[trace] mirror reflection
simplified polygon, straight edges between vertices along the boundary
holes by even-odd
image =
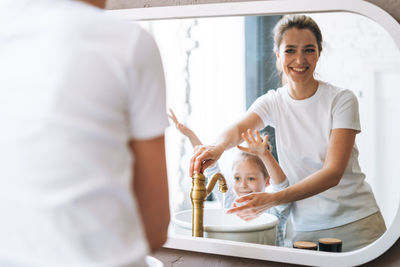
[[[288,95],[294,105],[302,105],[301,100],[311,99],[331,84],[336,87],[349,89],[342,100],[334,103],[343,114],[358,104],[359,120],[361,127],[339,123],[332,128],[356,131],[356,145],[349,154],[350,162],[340,183],[317,196],[275,207],[261,214],[243,213],[228,215],[220,209],[230,207],[236,198],[254,192],[275,192],[296,184],[309,175],[308,169],[322,168],[314,163],[323,164],[327,153],[312,155],[317,151],[326,151],[332,136],[331,131],[319,141],[314,133],[321,130],[302,126],[326,123],[326,115],[315,110],[299,109],[293,113],[299,116],[291,127],[285,128],[273,118],[265,117],[263,125],[272,124],[262,130],[260,139],[253,131],[242,145],[246,151],[254,154],[258,147],[271,149],[269,161],[259,156],[244,154],[236,147],[224,152],[216,165],[211,165],[204,173],[209,179],[217,170],[224,175],[228,184],[228,192],[224,194],[215,189],[205,202],[204,229],[207,237],[293,247],[293,241],[311,241],[317,244],[318,238],[342,238],[334,229],[367,218],[372,219],[364,223],[364,232],[384,231],[378,217],[370,218],[380,208],[386,227],[390,225],[399,202],[398,182],[393,175],[400,171],[390,147],[399,142],[395,137],[396,130],[400,130],[394,116],[398,110],[400,75],[397,67],[400,62],[399,50],[384,29],[370,19],[351,13],[326,13],[322,14],[306,14],[318,24],[323,36],[322,51],[313,32],[286,31],[275,52],[272,30],[282,16],[203,18],[141,22],[154,36],[159,45],[166,74],[168,105],[173,111],[179,127],[170,127],[167,132],[167,153],[172,211],[176,214],[173,233],[191,235],[191,212],[192,206],[189,194],[192,186],[189,170],[194,145],[212,144],[221,133],[242,118],[257,98],[283,85],[296,85],[296,80],[315,66],[315,70],[309,78],[318,84],[310,94],[302,97],[287,89]],[[343,242],[343,251],[359,248],[351,243],[367,237],[357,228],[346,228],[347,234],[353,237]],[[346,133],[338,133],[333,151],[346,155],[339,147],[346,147]],[[277,65],[287,74],[286,78],[280,75]],[[317,149],[320,142],[324,142],[325,148]],[[258,108],[257,114],[261,118],[262,108]],[[361,182],[365,175],[368,186]],[[320,162],[311,157],[322,158]],[[308,242],[298,245],[309,246]],[[335,244],[334,239],[327,241]]]

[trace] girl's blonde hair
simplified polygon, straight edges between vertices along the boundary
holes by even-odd
[[[256,164],[259,169],[260,170],[264,177],[264,179],[268,179],[269,177],[269,176],[268,172],[264,164],[260,158],[258,156],[244,152],[240,152],[240,153],[237,158],[233,163],[232,165],[232,169],[238,164],[247,160],[248,160]]]

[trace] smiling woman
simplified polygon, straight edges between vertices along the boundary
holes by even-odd
[[[322,51],[322,34],[317,24],[309,16],[286,16],[275,26],[274,33],[274,49],[277,59],[277,67],[283,75],[282,79],[283,83],[289,82],[292,89],[291,96],[297,100],[305,99],[313,95],[317,89],[318,83],[314,78],[314,72],[319,58]]]
[[[309,241],[318,242],[319,237],[327,235],[343,240],[343,251],[350,251],[364,247],[379,238],[386,230],[385,224],[370,187],[364,180],[366,175],[360,169],[358,159],[358,149],[355,143],[356,134],[361,131],[357,99],[354,93],[315,79],[314,72],[319,56],[319,48],[322,40],[319,28],[311,18],[304,15],[284,16],[276,26],[275,40],[282,40],[276,44],[278,63],[282,68],[287,81],[285,85],[258,98],[252,105],[243,118],[225,130],[213,145],[197,147],[191,162],[193,172],[201,171],[199,163],[211,164],[220,157],[223,152],[242,142],[241,134],[250,128],[262,129],[269,124],[276,129],[277,147],[280,164],[291,186],[278,192],[270,193],[253,193],[239,198],[235,201],[244,205],[230,209],[227,213],[235,213],[242,218],[248,219],[258,215],[275,206],[292,202],[292,220],[294,231],[291,241]],[[373,218],[374,224],[370,224]],[[368,229],[367,235],[364,229]]]
[[[360,164],[375,194],[389,228],[388,232],[370,246],[355,252],[331,255],[266,246],[254,246],[232,242],[205,239],[201,240],[171,235],[168,247],[278,261],[315,265],[332,260],[330,265],[357,265],[379,255],[399,237],[395,225],[398,206],[398,192],[394,188],[398,183],[389,173],[397,173],[396,164],[388,164],[395,159],[388,148],[399,147],[399,143],[391,133],[396,126],[390,123],[393,113],[394,103],[400,99],[394,86],[398,81],[398,71],[395,67],[399,62],[399,50],[392,38],[378,25],[369,19],[355,14],[334,13],[310,14],[319,24],[324,35],[323,52],[318,59],[316,81],[331,81],[343,88],[350,88],[359,101],[362,132],[357,135],[357,145],[360,151]],[[245,112],[243,97],[245,73],[243,65],[244,50],[240,50],[244,35],[241,26],[245,18],[241,17],[222,17],[155,21],[146,23],[158,41],[166,68],[170,105],[180,114],[185,114],[186,108],[177,106],[185,98],[185,87],[178,83],[186,78],[190,81],[190,102],[191,112],[186,122],[208,143],[215,137],[215,129],[225,127],[241,116],[238,112]],[[356,2],[362,9],[357,9],[351,4],[357,1],[337,1],[327,4],[317,3],[310,1],[301,1],[301,7],[289,7],[276,1],[260,2],[255,3],[224,5],[202,5],[192,9],[188,7],[137,10],[133,12],[132,18],[156,18],[197,17],[224,15],[253,15],[280,14],[305,11],[349,10],[353,12],[365,13],[377,21],[391,21],[380,12],[378,17],[365,2]],[[169,129],[168,136],[169,165],[173,184],[178,184],[171,190],[176,190],[171,201],[175,203],[183,203],[179,196],[189,192],[190,180],[184,175],[181,183],[175,183],[180,179],[176,175],[176,167],[181,165],[186,173],[188,162],[188,155],[192,151],[187,144],[183,146],[187,152],[183,158],[179,158],[178,148],[179,142],[172,143],[179,136],[175,129]],[[186,62],[184,57],[180,58],[189,48],[191,52],[188,65],[190,73],[189,77],[185,76],[179,61]],[[221,169],[230,177],[230,166],[233,158],[225,154],[221,159]],[[306,65],[294,65],[293,71],[302,72]],[[213,26],[204,30],[207,23]],[[221,31],[217,32],[221,24]]]

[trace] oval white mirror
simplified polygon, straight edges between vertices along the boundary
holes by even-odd
[[[344,42],[327,35],[325,51],[331,54],[324,58],[318,71],[322,78],[336,81],[340,85],[353,88],[359,99],[363,132],[357,139],[360,150],[360,160],[384,216],[388,230],[382,237],[370,245],[359,250],[337,254],[299,250],[273,246],[206,238],[202,239],[172,233],[165,247],[202,252],[290,263],[312,265],[319,265],[323,262],[333,266],[357,265],[370,261],[385,252],[400,236],[399,186],[396,175],[399,171],[393,151],[400,147],[395,135],[399,127],[393,110],[400,97],[398,72],[396,68],[400,51],[400,26],[392,17],[378,7],[363,1],[305,1],[262,1],[254,2],[171,7],[109,11],[114,15],[131,20],[154,20],[150,27],[147,23],[143,25],[160,34],[154,38],[165,38],[166,42],[158,40],[166,69],[168,89],[192,86],[192,97],[198,101],[191,101],[192,114],[191,121],[211,130],[199,133],[206,139],[215,137],[218,131],[212,130],[239,117],[246,108],[245,94],[242,89],[246,82],[244,78],[237,80],[244,68],[244,56],[236,53],[246,45],[237,40],[244,39],[239,30],[230,35],[224,22],[238,27],[244,23],[245,17],[256,16],[280,15],[291,13],[308,13],[320,24],[323,32],[341,31],[350,41]],[[197,80],[211,75],[200,67],[190,65],[190,69],[175,68],[167,62],[184,61],[186,52],[193,52],[191,60],[201,55],[194,52],[197,44],[203,48],[209,44],[201,39],[206,35],[195,25],[208,25],[208,31],[215,30],[221,23],[226,35],[220,32],[214,36],[213,44],[222,46],[217,54],[209,55],[205,60],[213,60],[220,54],[228,54],[223,58],[230,67],[227,73],[219,72],[221,76],[228,75],[235,78],[214,90],[212,86],[208,93],[206,82],[217,84],[216,80]],[[217,100],[237,89],[238,97],[232,98],[224,105],[225,111],[210,108],[218,106],[218,102],[211,103],[208,112],[199,112],[202,108],[199,103],[204,103],[214,94],[220,94]],[[169,169],[175,169],[169,176],[176,176],[176,161],[180,161],[183,166],[182,170],[187,171],[190,148],[186,148],[187,152],[182,159],[177,151]],[[172,129],[168,135],[173,136],[168,149],[178,151],[181,146],[178,134]],[[177,106],[176,102],[184,102],[184,93],[173,93],[169,91],[169,105]],[[329,61],[333,53],[336,60],[341,57],[347,58],[346,64],[340,66]],[[172,189],[173,202],[182,203],[182,199],[176,199],[180,191]],[[352,34],[352,30],[360,32],[364,39],[358,39]],[[176,37],[173,32],[183,37],[183,41],[171,42]],[[343,27],[346,23],[355,27],[344,32]],[[375,41],[380,37],[386,38],[387,42],[381,44]],[[330,23],[334,15],[343,23]],[[202,91],[196,91],[196,83],[202,83]],[[191,82],[186,84],[187,75],[191,75]],[[329,70],[329,68],[341,69],[337,73]],[[192,30],[190,38],[184,36]],[[227,155],[226,162],[230,162],[231,158]],[[222,42],[219,38],[223,38],[228,44]],[[202,53],[203,59],[208,53]],[[185,189],[188,196],[190,189]],[[178,183],[177,187],[185,186]],[[392,56],[388,51],[394,51]],[[380,177],[385,177],[383,183]],[[350,72],[357,69],[356,73]],[[187,185],[191,182],[188,178]]]

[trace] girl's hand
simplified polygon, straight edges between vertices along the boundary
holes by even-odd
[[[170,114],[169,112],[168,116],[174,123],[177,129],[184,135],[190,138],[193,134],[193,131],[189,128],[183,124],[180,123],[177,118],[172,109],[169,109]]]
[[[243,139],[247,142],[248,146],[249,147],[245,147],[238,145],[237,148],[247,153],[255,155],[261,157],[267,153],[269,153],[271,149],[270,145],[268,141],[268,136],[265,136],[263,140],[258,130],[255,130],[255,138],[251,129],[248,129],[247,132],[242,133],[241,135]]]
[[[228,214],[232,214],[234,213],[242,219],[246,221],[249,221],[257,217],[264,212],[270,208],[276,205],[276,202],[273,194],[265,192],[256,192],[241,197],[236,199],[234,203],[232,208],[227,211]],[[244,203],[243,205],[239,206],[235,203]]]

